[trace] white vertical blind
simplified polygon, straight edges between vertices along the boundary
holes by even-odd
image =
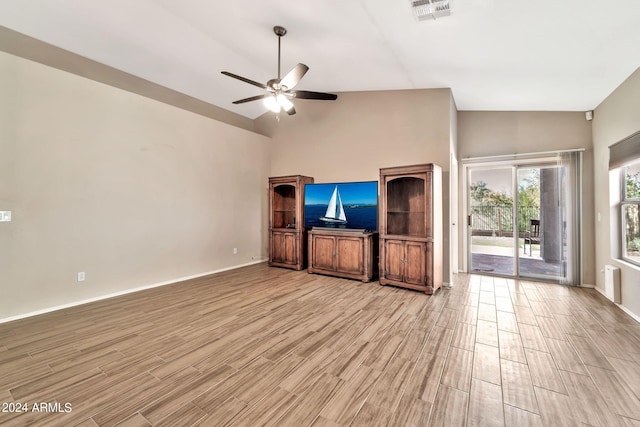
[[[558,160],[560,175],[558,182],[559,186],[560,202],[562,210],[561,221],[558,225],[562,238],[563,261],[565,265],[565,273],[562,282],[571,285],[579,285],[581,280],[581,258],[580,254],[581,248],[581,179],[582,151],[578,152],[567,152],[559,153]]]

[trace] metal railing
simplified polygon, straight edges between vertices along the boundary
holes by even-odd
[[[513,236],[513,210],[512,206],[506,205],[479,205],[471,207],[471,224],[474,235]],[[540,219],[540,208],[531,206],[520,206],[517,213],[518,215],[519,235],[523,236],[525,232],[529,230],[531,219]]]

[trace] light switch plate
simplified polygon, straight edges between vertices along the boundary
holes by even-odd
[[[11,211],[0,211],[0,222],[10,222],[11,220]]]

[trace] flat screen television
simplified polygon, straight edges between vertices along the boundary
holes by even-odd
[[[371,231],[377,231],[378,181],[367,181],[365,182],[318,183],[305,185],[304,214],[306,227],[323,227],[337,229],[353,229]]]

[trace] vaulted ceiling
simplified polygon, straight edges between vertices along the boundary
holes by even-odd
[[[451,88],[458,110],[514,110],[581,111],[593,109],[640,65],[640,2],[636,0],[612,0],[608,2],[589,0],[454,0],[452,16],[420,22],[413,15],[409,0],[241,0],[224,2],[201,0],[114,0],[103,2],[80,0],[3,0],[0,4],[0,25],[252,119],[267,111],[260,101],[236,106],[231,101],[260,94],[260,89],[222,75],[223,69],[264,83],[277,75],[277,39],[272,30],[273,25],[284,25],[289,32],[282,40],[282,74],[301,61],[311,68],[297,89],[333,92],[436,88]],[[304,104],[297,104],[298,112],[304,111]]]

